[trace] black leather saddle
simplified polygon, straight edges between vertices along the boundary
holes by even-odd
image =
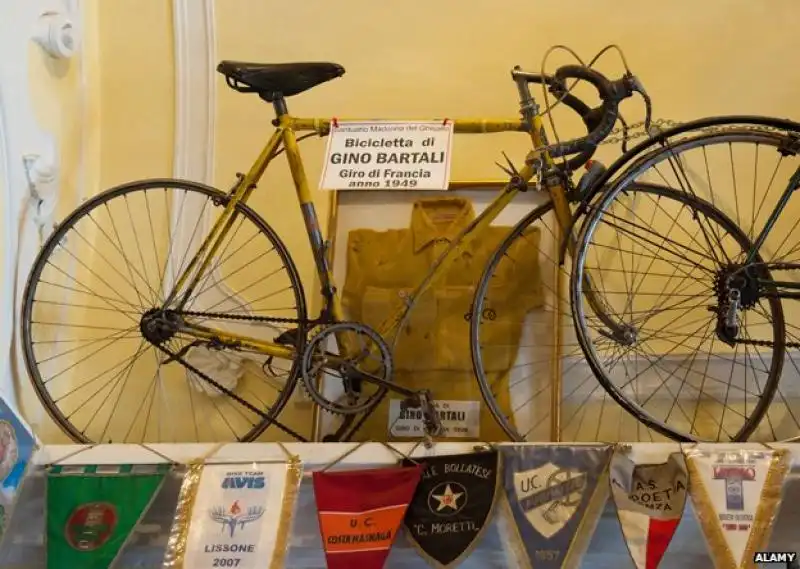
[[[237,91],[259,93],[260,97],[268,101],[272,101],[278,98],[292,96],[313,88],[313,87],[341,76],[346,72],[343,66],[334,63],[322,62],[311,62],[268,64],[233,61],[221,61],[216,70],[224,75],[229,86]]]

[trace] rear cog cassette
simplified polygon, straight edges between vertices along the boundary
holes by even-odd
[[[728,303],[729,292],[734,289],[739,291],[740,296],[739,307],[743,310],[753,309],[759,301],[760,288],[758,283],[760,278],[766,278],[758,272],[763,273],[763,266],[750,265],[729,264],[720,268],[714,278],[714,291],[718,298],[719,307]]]
[[[387,387],[377,385],[374,394],[365,397],[362,391],[363,384],[370,384],[354,374],[355,369],[387,381],[391,380],[393,369],[391,349],[379,334],[370,327],[355,322],[340,322],[326,327],[308,341],[302,357],[301,368],[304,389],[315,403],[325,410],[338,415],[355,415],[372,409],[386,393]],[[322,375],[326,370],[334,372],[341,377],[344,393],[335,400],[330,399],[322,393]],[[357,353],[347,358],[342,362],[331,362],[341,357],[335,352],[329,351],[328,340],[333,339],[331,346],[337,346],[336,334],[347,334],[353,346],[358,349]]]

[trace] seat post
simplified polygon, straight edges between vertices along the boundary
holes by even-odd
[[[275,111],[277,118],[280,118],[284,115],[288,114],[288,110],[285,99],[281,93],[275,93],[272,98],[273,107]]]

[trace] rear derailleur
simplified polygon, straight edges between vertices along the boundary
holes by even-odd
[[[732,346],[740,342],[741,322],[740,313],[754,307],[758,301],[759,293],[758,276],[753,273],[753,267],[732,265],[721,268],[715,278],[714,287],[718,301],[717,306],[710,306],[709,310],[716,313],[716,336],[727,345]]]
[[[733,346],[736,344],[740,330],[740,326],[739,311],[741,307],[741,295],[740,291],[735,289],[728,291],[727,298],[720,302],[719,307],[711,307],[717,312],[716,334],[718,338],[729,346]]]

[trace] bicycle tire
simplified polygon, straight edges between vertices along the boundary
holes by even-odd
[[[475,291],[470,320],[470,346],[473,368],[484,401],[498,424],[512,441],[522,442],[526,440],[510,421],[514,419],[507,417],[492,391],[491,385],[484,366],[480,343],[480,332],[479,327],[484,312],[486,296],[495,270],[507,252],[516,240],[533,224],[553,210],[553,205],[550,200],[543,204],[536,207],[518,222],[500,244],[490,258],[485,267]]]
[[[632,181],[637,177],[625,170],[615,182],[600,193],[582,224],[573,261],[569,287],[574,327],[588,364],[599,382],[608,394],[631,415],[651,429],[678,442],[699,442],[708,440],[675,429],[654,417],[624,394],[605,372],[599,362],[586,328],[582,298],[583,282],[586,275],[584,268],[589,242],[595,229],[610,205],[619,194],[639,191],[626,185],[642,186]],[[768,410],[779,384],[785,349],[784,338],[785,329],[782,306],[779,299],[770,299],[775,337],[775,354],[772,358],[770,372],[758,401],[746,417],[743,425],[728,442],[745,442],[755,430]],[[648,190],[662,196],[677,200],[721,226],[746,250],[751,246],[750,240],[734,221],[712,204],[698,197],[671,188],[652,185]],[[631,171],[649,162],[646,156],[630,166]],[[651,154],[673,151],[668,148]]]
[[[109,440],[93,440],[71,422],[54,401],[40,372],[36,357],[32,335],[34,305],[42,273],[56,249],[70,230],[99,207],[106,205],[113,199],[122,197],[127,198],[136,192],[143,192],[170,188],[196,194],[211,200],[214,206],[219,207],[227,203],[228,195],[218,189],[192,181],[173,179],[147,179],[123,184],[107,190],[85,202],[60,223],[44,244],[36,258],[26,284],[21,314],[22,349],[27,370],[37,396],[51,418],[74,442],[82,444],[105,443]],[[297,342],[298,353],[302,353],[307,337],[307,331],[302,323],[308,318],[304,290],[296,267],[284,243],[270,225],[250,207],[243,203],[237,203],[235,211],[237,216],[242,216],[253,224],[255,228],[273,247],[283,265],[291,285],[291,292],[296,303],[298,337]],[[300,374],[300,357],[292,359],[292,365],[279,396],[254,426],[243,436],[237,436],[238,441],[249,442],[261,435],[279,415],[289,401],[297,385]]]

